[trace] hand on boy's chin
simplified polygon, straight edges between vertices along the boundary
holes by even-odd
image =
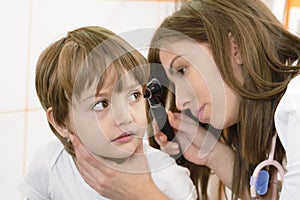
[[[90,152],[76,136],[73,136],[71,140],[73,144],[76,156],[75,160],[78,166],[84,166],[82,169],[86,168],[88,165],[93,166],[100,170],[101,172],[100,168],[102,168],[105,166],[120,171],[130,173],[142,173],[149,172],[147,161],[144,154],[143,143],[141,142],[130,156],[124,157],[124,159],[109,159],[102,156],[100,156]]]
[[[115,169],[126,172],[133,173],[142,173],[149,172],[149,168],[147,162],[144,152],[143,145],[143,143],[139,143],[141,144],[137,147],[135,152],[122,163],[115,166]]]
[[[99,157],[104,160],[112,161],[118,164],[122,164],[133,157],[134,155],[134,153],[127,152],[126,154],[128,155],[124,155],[117,158],[112,157],[108,157],[100,155],[96,153],[90,152],[97,157]],[[121,149],[120,151],[122,151]]]
[[[136,159],[141,156],[138,154],[142,154],[143,156],[143,147],[142,140],[139,145],[135,148],[135,151],[131,152],[126,151],[119,148],[120,147],[115,147],[119,149],[115,150],[117,151],[121,154],[118,155],[118,157],[109,157],[97,154],[98,153],[91,153],[94,155],[104,160],[105,161],[112,161],[116,163],[121,165],[126,163],[127,162],[129,163],[135,161],[139,161],[137,160]]]

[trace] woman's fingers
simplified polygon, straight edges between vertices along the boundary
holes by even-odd
[[[126,161],[121,164],[116,163],[93,155],[87,150],[81,142],[76,136],[72,135],[70,138],[73,144],[76,156],[75,161],[79,171],[85,181],[89,185],[102,195],[110,199],[133,199],[133,197],[140,199],[144,196],[148,189],[153,190],[153,188],[159,192],[153,182],[150,175],[147,161],[144,154],[143,144],[139,145],[132,157]],[[134,190],[127,189],[132,188],[137,189],[138,193]]]
[[[109,173],[111,170],[111,168],[116,168],[116,163],[108,160],[105,160],[99,157],[94,156],[94,155],[89,152],[78,138],[74,135],[70,135],[70,139],[73,145],[76,157],[75,161],[78,166],[88,173],[94,173],[100,175]]]
[[[205,129],[200,126],[198,122],[195,121],[186,115],[182,113],[176,113],[168,112],[169,119],[171,126],[177,129],[176,139],[179,141],[178,138],[179,135],[184,135],[184,139],[186,139],[191,142],[197,142],[195,143],[201,142],[202,136],[205,133]]]
[[[76,157],[75,159],[74,159],[79,172],[87,184],[94,188],[97,191],[103,195],[103,188],[99,180],[102,180],[107,176],[100,171],[103,170],[102,167],[105,167],[102,163],[92,156],[86,149],[79,139],[74,135],[70,135],[70,139],[73,145]]]
[[[169,111],[168,114],[169,121],[171,125],[174,129],[178,130],[181,132],[188,133],[190,137],[191,136],[195,136],[199,127],[199,122],[197,122],[190,118],[190,117],[183,113],[173,113]]]
[[[171,125],[178,130],[176,135],[176,139],[180,145],[181,150],[183,153],[185,158],[197,164],[204,163],[206,162],[208,156],[212,151],[215,145],[218,141],[214,134],[211,133],[210,130],[211,129],[207,130],[203,127],[198,122],[186,115],[182,113],[176,113],[168,112],[169,120]]]
[[[168,143],[165,147],[161,148],[161,150],[169,154],[170,155],[176,155],[180,153],[180,149],[178,143],[172,142],[168,142]]]
[[[165,134],[161,132],[157,132],[154,137],[156,142],[162,147],[166,145],[168,143],[167,138],[167,136]]]
[[[156,133],[155,137],[155,141],[159,144],[161,150],[171,155],[178,155],[176,154],[180,153],[180,151],[178,143],[174,142],[171,142],[167,140],[167,136],[162,132],[158,132],[160,133]]]
[[[175,142],[173,142],[167,141],[167,137],[161,132],[155,135],[155,139],[160,146],[160,149],[165,152],[171,155],[175,155],[179,153],[180,152],[179,145]]]

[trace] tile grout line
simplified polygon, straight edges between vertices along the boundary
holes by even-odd
[[[4,111],[0,111],[0,116],[3,115],[10,114],[21,113],[26,112],[30,112],[39,111],[43,109],[40,107],[32,107],[34,108],[22,109],[12,110]]]
[[[27,147],[28,131],[28,114],[29,108],[28,110],[29,101],[29,78],[30,62],[31,46],[32,26],[32,0],[29,0],[29,14],[28,19],[29,17],[28,30],[28,40],[27,53],[27,57],[26,70],[27,68],[26,77],[26,85],[25,92],[26,92],[25,96],[25,100],[24,119],[24,128],[23,147],[23,153],[22,172],[22,177],[25,173],[26,169]]]

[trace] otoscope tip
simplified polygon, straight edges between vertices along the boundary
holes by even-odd
[[[149,88],[147,87],[145,90],[144,98],[150,98],[151,96],[151,92]]]

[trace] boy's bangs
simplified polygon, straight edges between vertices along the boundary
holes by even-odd
[[[107,76],[105,72],[106,70],[106,63],[104,59],[99,59],[104,56],[94,55],[91,52],[88,57],[82,63],[76,75],[74,82],[73,94],[78,100],[80,96],[83,90],[84,90],[91,87],[95,80],[99,80],[97,85],[102,85],[106,77]]]
[[[120,92],[126,88],[126,80],[125,76],[129,76],[129,77],[134,79],[141,85],[143,85],[147,83],[149,74],[149,67],[145,58],[144,60],[139,53],[140,52],[129,52],[119,57],[112,62],[108,64],[105,65],[108,66],[100,77],[97,86],[97,94],[101,90],[104,82],[108,76],[116,76],[117,83],[114,84],[116,84],[115,89],[116,92]],[[115,70],[109,70],[112,66]]]

